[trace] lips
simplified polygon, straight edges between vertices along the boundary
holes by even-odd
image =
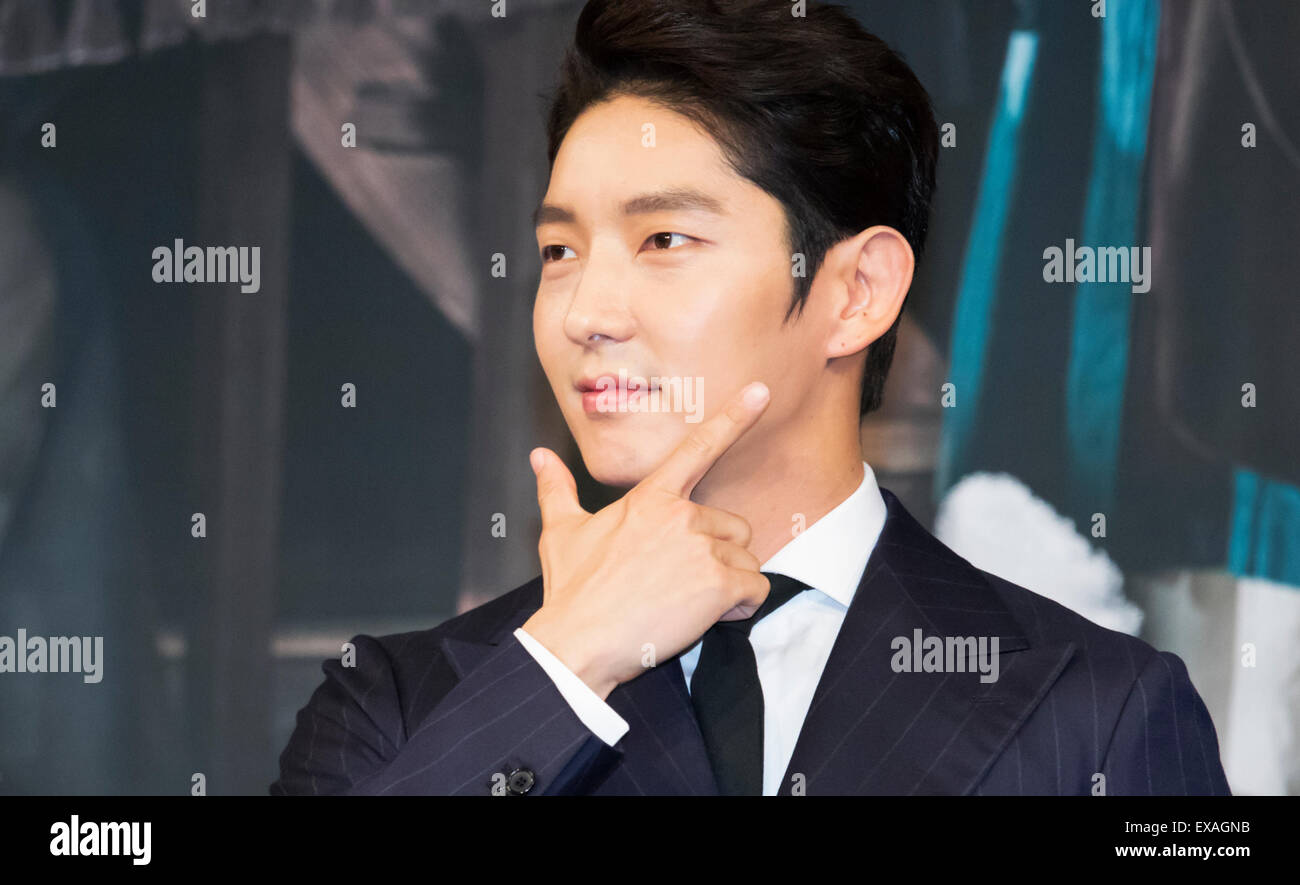
[[[626,373],[620,378],[619,374],[606,372],[598,375],[580,378],[573,386],[581,393],[600,392],[617,393],[628,388],[632,382],[637,382],[637,389],[629,392],[643,392],[647,389],[656,390],[660,387],[648,376],[631,373]]]
[[[588,413],[617,414],[630,410],[641,411],[631,405],[651,393],[658,391],[659,385],[649,377],[624,371],[620,373],[607,372],[591,376],[586,376],[575,382],[574,387],[579,392],[584,412]]]

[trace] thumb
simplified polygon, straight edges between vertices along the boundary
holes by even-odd
[[[536,476],[538,502],[544,527],[570,515],[586,514],[578,502],[576,482],[560,457],[547,448],[540,447],[530,451],[530,463]]]

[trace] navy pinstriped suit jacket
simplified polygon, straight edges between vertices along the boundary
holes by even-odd
[[[1106,795],[1229,794],[1213,724],[1180,659],[1132,637],[1098,626],[1056,603],[976,568],[928,533],[886,488],[887,517],[814,695],[780,790],[784,795],[798,784],[805,794],[1091,794],[1100,773]],[[281,777],[269,787],[272,794],[487,794],[515,769],[529,769],[535,776],[529,795],[717,794],[677,656],[614,689],[607,700],[631,728],[612,749],[584,726],[537,662],[511,634],[542,604],[541,577],[432,629],[382,637],[356,636],[356,667],[324,661],[325,680],[298,715],[295,731],[280,758]],[[999,637],[999,679],[983,684],[973,662],[965,673],[896,673],[891,666],[894,637],[913,637],[916,627],[926,636]]]

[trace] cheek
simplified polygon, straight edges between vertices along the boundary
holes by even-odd
[[[540,292],[535,296],[532,315],[534,335],[540,350],[544,348],[555,351],[559,343],[557,336],[563,336],[563,301],[553,293]]]
[[[642,302],[641,319],[678,337],[706,346],[731,347],[735,342],[752,343],[754,334],[769,334],[788,306],[789,288],[787,270],[782,264],[773,264],[769,255],[761,264],[757,256],[746,251],[718,251],[705,265],[691,268],[691,273],[657,281],[653,297]]]
[[[558,367],[557,358],[563,343],[561,339],[563,332],[560,319],[549,305],[547,299],[540,298],[535,301],[533,313],[533,328],[535,347],[540,363],[549,380],[553,380],[553,374]]]
[[[686,329],[704,344],[707,353],[714,350],[727,355],[730,361],[768,349],[777,336],[785,312],[789,305],[790,289],[783,276],[784,267],[768,268],[761,272],[751,264],[728,273],[724,271],[709,282],[708,295],[704,302],[707,306],[695,312],[685,324]],[[728,280],[724,285],[719,285],[717,279]]]
[[[774,342],[774,331],[779,324],[780,313],[770,304],[762,302],[753,288],[742,282],[721,287],[715,279],[692,290],[694,298],[675,300],[673,311],[657,311],[641,321],[641,328],[653,343],[658,369],[664,372],[701,379],[704,407],[710,411],[746,383],[757,378],[767,379],[774,361],[780,359],[779,342]]]

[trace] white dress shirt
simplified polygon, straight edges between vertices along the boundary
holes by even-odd
[[[754,626],[750,635],[764,701],[763,795],[775,795],[791,757],[814,692],[884,522],[887,509],[870,466],[863,461],[863,478],[857,490],[816,522],[804,529],[760,567],[762,571],[784,574],[802,581],[812,589],[797,595]],[[576,714],[593,733],[612,746],[630,729],[628,723],[543,645],[520,628],[513,633],[543,667]],[[681,654],[680,663],[688,688],[700,655],[703,638]]]

